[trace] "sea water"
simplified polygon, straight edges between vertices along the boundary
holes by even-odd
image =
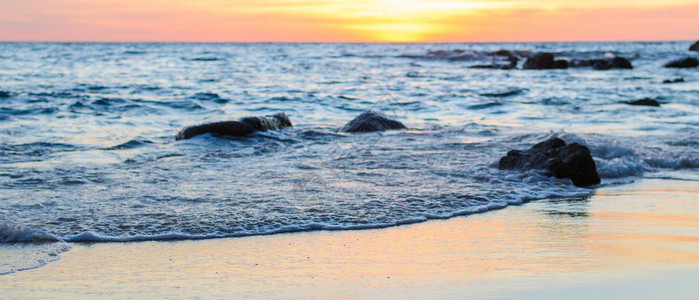
[[[367,44],[291,44],[61,43],[0,43],[0,245],[22,242],[87,242],[230,237],[323,229],[330,230],[376,228],[482,212],[543,198],[591,196],[596,187],[575,187],[569,179],[554,179],[539,171],[498,170],[497,161],[511,149],[525,149],[552,136],[589,146],[602,179],[601,186],[627,183],[644,176],[699,181],[699,74],[696,69],[663,68],[668,61],[698,54],[687,51],[690,42],[609,42],[601,43]],[[492,63],[496,58],[486,54],[499,50],[553,52],[557,57],[570,59],[621,56],[630,60],[634,69],[598,71],[587,67],[558,70],[522,70],[474,69],[469,66]],[[176,132],[189,125],[287,112],[294,126],[277,131],[259,132],[247,137],[225,138],[206,135],[175,142]],[[339,127],[369,108],[405,123],[409,130],[374,133],[341,133]],[[460,49],[471,56],[456,61],[433,55],[429,51]],[[661,107],[631,106],[623,102],[652,97],[661,103]],[[662,83],[681,78],[680,82]]]

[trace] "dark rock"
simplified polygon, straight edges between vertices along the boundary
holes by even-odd
[[[695,42],[694,44],[689,47],[689,51],[699,51],[699,41]]]
[[[629,60],[625,59],[627,58],[619,57],[614,57],[611,61],[611,68],[631,69],[633,69],[633,67]]]
[[[567,63],[564,67],[562,63],[557,63],[554,59],[553,54],[549,53],[538,53],[533,56],[527,59],[523,65],[523,69],[546,69],[563,68],[567,68]]]
[[[626,59],[622,57],[615,57],[611,59],[591,59],[575,60],[569,64],[570,67],[591,67],[596,70],[622,69],[632,69],[633,67],[631,63]]]
[[[508,65],[500,64],[480,65],[473,65],[468,67],[468,68],[475,69],[498,69],[507,70],[514,69],[516,66],[516,60],[514,63],[506,64]]]
[[[663,83],[665,84],[678,83],[685,82],[685,80],[684,79],[680,77],[681,78],[676,78],[671,80],[667,79],[669,80],[664,80]]]
[[[185,128],[176,135],[176,140],[188,139],[198,135],[209,133],[219,136],[245,136],[257,131],[275,130],[292,126],[288,116],[284,113],[280,113],[272,116],[254,117],[249,117],[243,118],[238,121],[227,121],[204,124]]]
[[[510,57],[514,56],[511,51],[505,50],[500,50],[498,51],[492,52],[488,55],[495,56],[501,56]]]
[[[693,68],[699,66],[699,61],[695,58],[691,57],[687,57],[687,58],[675,60],[670,62],[665,65],[665,67],[670,68]]]
[[[639,99],[639,100],[624,102],[629,105],[644,106],[650,106],[659,107],[660,105],[660,103],[656,100],[649,98],[645,98],[643,99]]]
[[[550,53],[539,53],[526,60],[523,66],[524,69],[549,69],[553,68],[554,64],[554,56]]]
[[[0,91],[0,98],[8,98],[10,97],[10,93],[5,91]]]
[[[523,69],[568,69],[568,62],[564,60],[554,60],[554,55],[550,53],[538,53],[533,56],[527,59],[523,65]]]
[[[576,186],[586,186],[600,183],[600,179],[593,159],[588,148],[582,145],[575,143],[566,145],[564,141],[558,138],[552,138],[535,145],[526,151],[514,150],[509,151],[506,156],[502,157],[499,162],[499,169],[513,169],[524,170],[537,169],[548,170],[557,178],[570,178]]]
[[[633,68],[631,64],[627,59],[620,57],[615,57],[611,59],[597,59],[592,61],[592,65],[593,69],[598,70],[621,69],[631,69]]]
[[[401,122],[389,119],[384,115],[370,110],[364,112],[356,118],[348,122],[340,131],[347,132],[371,132],[402,129],[408,129]]]
[[[556,60],[554,63],[554,69],[567,69],[569,66],[568,61],[564,60]]]
[[[607,70],[611,68],[611,63],[605,60],[595,60],[592,62],[592,66],[594,70]]]
[[[468,68],[475,69],[500,69],[501,66],[493,64],[490,64],[486,65],[473,65],[468,67]]]

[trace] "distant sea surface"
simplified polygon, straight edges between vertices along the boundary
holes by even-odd
[[[607,42],[603,43],[367,44],[284,44],[0,43],[0,243],[36,241],[89,242],[230,237],[298,231],[376,228],[487,211],[542,198],[592,196],[596,189],[576,187],[567,179],[554,179],[539,171],[497,170],[497,161],[511,149],[525,149],[553,135],[590,147],[604,186],[631,182],[641,177],[699,181],[699,72],[695,69],[670,69],[662,66],[669,61],[698,54],[687,51],[691,42]],[[560,70],[521,70],[508,70],[468,68],[499,59],[486,54],[502,49],[511,51],[550,52],[563,59],[622,56],[630,60],[634,69],[600,71],[585,67]],[[176,132],[188,125],[286,112],[295,126],[277,131],[259,132],[245,138],[222,138],[206,135],[175,142]],[[403,122],[409,130],[353,134],[336,131],[345,123],[370,108]],[[459,49],[468,55],[454,61],[428,52]],[[661,107],[631,106],[623,102],[652,97],[661,103]]]

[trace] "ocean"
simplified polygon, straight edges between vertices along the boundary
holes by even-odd
[[[46,262],[73,243],[218,238],[305,231],[379,228],[478,213],[545,198],[582,198],[594,195],[596,187],[630,183],[641,178],[699,181],[699,75],[697,68],[679,69],[662,67],[669,61],[698,54],[687,51],[690,42],[573,42],[563,43],[336,44],[234,43],[0,43],[0,245],[44,241],[39,259],[0,264],[0,271]],[[589,146],[602,180],[599,186],[575,187],[569,179],[551,178],[542,171],[498,170],[497,161],[511,149],[525,149],[552,136]],[[497,50],[551,52],[560,59],[627,57],[634,69],[594,70],[590,68],[538,70],[512,70],[468,68],[500,60],[490,54]],[[255,133],[247,137],[225,138],[206,135],[176,142],[175,136],[184,126],[280,113],[287,113],[294,127]],[[343,133],[337,129],[367,109],[377,111],[406,124],[408,130],[367,133]],[[656,99],[661,107],[634,106],[624,103],[645,98]],[[460,56],[435,55],[440,50]]]

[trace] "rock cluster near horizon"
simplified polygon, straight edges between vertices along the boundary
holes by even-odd
[[[595,70],[624,69],[634,69],[631,63],[628,59],[619,56],[594,58],[584,57],[574,57],[570,58],[566,56],[558,59],[554,53],[544,52],[533,53],[528,51],[511,51],[502,49],[494,52],[483,52],[460,50],[448,50],[430,51],[425,55],[404,55],[398,56],[403,58],[422,59],[439,59],[453,61],[481,61],[489,58],[493,61],[488,64],[478,64],[467,67],[474,69],[499,69],[506,70],[517,69],[519,60],[525,60],[520,69],[531,70],[543,70],[556,69],[579,68],[589,67]]]
[[[624,69],[632,69],[633,67],[631,63],[625,58],[616,56],[612,58],[596,59],[575,59],[570,61],[561,59],[555,59],[555,54],[543,52],[542,53],[538,53],[526,60],[523,66],[523,69],[533,70],[552,69],[563,69],[572,68],[591,67],[595,70]]]

